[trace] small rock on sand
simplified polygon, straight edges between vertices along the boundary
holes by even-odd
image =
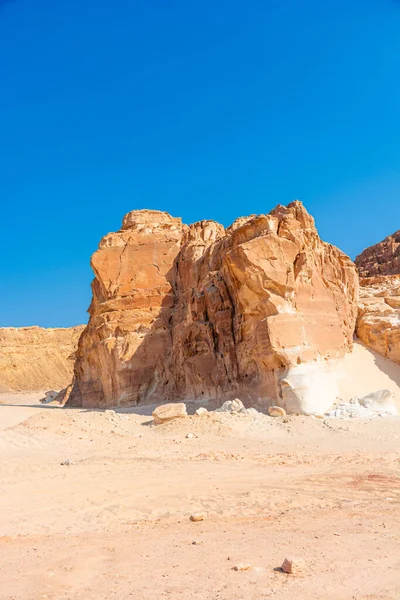
[[[305,569],[305,563],[304,559],[296,557],[289,558],[285,558],[281,568],[286,573],[295,575],[304,573]]]
[[[63,466],[70,466],[74,463],[71,460],[67,459],[63,461],[60,464]]]
[[[233,570],[238,571],[247,571],[251,569],[251,565],[246,563],[237,563],[233,568]]]
[[[286,416],[286,412],[283,408],[276,406],[272,406],[268,408],[268,412],[270,416],[275,417],[282,417]]]
[[[179,418],[187,417],[187,412],[185,403],[170,403],[163,405],[159,406],[153,411],[152,415],[154,419],[154,423],[157,425]]]
[[[196,436],[192,433],[189,433],[185,435],[186,439],[192,439]]]
[[[216,409],[216,412],[223,412],[234,413],[238,412],[245,411],[245,407],[240,399],[236,398],[236,399],[229,401],[224,402],[220,408]]]
[[[190,517],[190,521],[194,522],[198,522],[202,521],[207,518],[207,513],[203,512],[199,512],[197,513],[193,513]]]
[[[201,415],[209,413],[208,412],[208,411],[205,407],[201,407],[199,408],[195,411],[196,416],[197,415]]]

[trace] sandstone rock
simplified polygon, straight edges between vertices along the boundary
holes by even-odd
[[[239,394],[248,403],[264,408],[277,400],[289,412],[325,411],[337,394],[332,375],[332,385],[325,385],[330,359],[338,359],[351,349],[358,298],[358,278],[353,262],[338,249],[320,240],[312,218],[297,200],[286,207],[279,206],[268,214],[239,219],[228,229],[212,221],[202,221],[188,227],[179,220],[159,211],[133,211],[124,218],[122,229],[103,238],[91,261],[95,275],[89,323],[80,341],[75,368],[75,385],[68,404],[87,407],[100,407],[180,400],[225,401]],[[315,393],[309,381],[318,383]]]
[[[82,325],[78,327],[46,329],[38,327],[0,328],[0,389],[18,391],[38,391],[46,389],[60,389],[71,383],[73,376],[74,361],[79,338],[85,327]]]
[[[199,407],[195,412],[195,414],[200,416],[208,413],[208,410],[204,407]]]
[[[306,566],[304,559],[296,557],[289,558],[285,558],[281,568],[286,573],[296,575],[303,574],[305,570]]]
[[[195,522],[199,522],[204,520],[207,518],[208,514],[204,512],[196,512],[198,513],[193,513],[190,517],[190,521]]]
[[[189,433],[187,434],[186,434],[185,438],[188,439],[192,439],[196,437],[193,433]]]
[[[400,364],[400,275],[371,277],[361,279],[359,309],[356,327],[356,334],[363,343],[384,356]]]
[[[173,420],[180,418],[187,417],[186,405],[183,403],[171,403],[159,406],[153,411],[152,415],[154,419],[154,424],[161,424]]]
[[[370,247],[363,251],[360,255],[356,257],[355,262],[358,268],[361,277],[369,277],[383,275],[391,275],[400,274],[400,230],[386,238],[381,242]]]
[[[275,417],[282,417],[286,416],[286,412],[283,408],[276,406],[272,406],[268,408],[268,412],[270,416]]]
[[[237,563],[233,568],[233,570],[238,571],[247,571],[251,569],[253,567],[249,564],[245,563]]]
[[[52,405],[63,406],[65,405],[69,398],[73,388],[73,384],[72,383],[59,392],[58,392],[56,396],[52,398],[48,401],[47,402]]]
[[[55,390],[51,390],[46,392],[45,393],[45,397],[40,400],[41,403],[46,403],[46,404],[52,401],[58,396],[59,392]]]

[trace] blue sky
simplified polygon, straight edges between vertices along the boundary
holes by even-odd
[[[112,3],[99,0],[0,0],[0,179],[2,251],[0,255],[0,326],[67,326],[86,321],[92,275],[88,261],[103,234],[119,229],[124,213],[136,208],[164,209],[188,223],[209,217],[228,225],[239,215],[268,212],[277,204],[300,198],[316,219],[321,236],[353,256],[400,227],[400,2],[393,0],[301,0],[116,0]]]

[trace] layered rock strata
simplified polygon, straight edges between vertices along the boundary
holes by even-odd
[[[202,221],[189,226],[165,213],[145,210],[133,211],[125,216],[121,230],[104,237],[92,258],[92,265],[95,275],[89,323],[80,340],[75,367],[75,383],[68,404],[90,407],[101,407],[166,401],[197,400],[221,401],[239,397],[247,404],[264,408],[277,403],[289,412],[312,412],[328,408],[336,396],[334,361],[351,349],[358,302],[358,278],[354,264],[342,251],[320,240],[313,219],[298,200],[286,207],[279,206],[269,214],[237,219],[228,229],[213,221]]]
[[[400,365],[400,274],[398,275],[370,277],[360,279],[360,304],[356,332],[359,339],[369,347]]]
[[[0,391],[36,391],[54,389],[58,390],[71,383],[78,340],[85,326],[66,328],[52,328],[46,329],[38,327],[0,328]]]
[[[360,255],[356,257],[355,262],[361,277],[369,277],[387,275],[393,275],[400,274],[400,230],[386,238],[381,242],[370,247],[363,251]]]

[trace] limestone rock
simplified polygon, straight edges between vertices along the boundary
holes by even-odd
[[[382,413],[391,414],[395,416],[398,414],[397,409],[395,405],[395,400],[393,392],[389,390],[385,389],[386,390],[380,390],[358,399],[360,404],[366,408],[376,412]]]
[[[400,364],[400,275],[361,278],[359,309],[356,330],[357,336],[363,343],[384,356]]]
[[[285,207],[279,206],[268,214],[238,219],[228,230],[214,221],[202,221],[186,227],[179,219],[157,211],[133,211],[124,218],[122,229],[104,237],[91,260],[95,275],[89,323],[80,341],[75,368],[75,385],[68,404],[87,407],[100,407],[171,401],[202,401],[223,402],[239,396],[247,403],[265,409],[272,404],[279,404],[289,412],[306,412],[324,411],[335,399],[338,390],[325,384],[325,371],[330,360],[340,359],[351,348],[358,302],[358,278],[354,264],[337,248],[321,241],[312,218],[300,202],[296,201]],[[305,369],[310,363],[313,380],[324,370],[317,393],[312,392]]]
[[[208,410],[204,407],[199,407],[195,412],[195,414],[200,416],[208,413]]]
[[[200,522],[206,519],[208,515],[207,513],[203,512],[196,512],[198,513],[193,513],[190,517],[190,521],[195,522]]]
[[[182,418],[187,416],[186,405],[183,403],[170,403],[163,405],[159,406],[153,411],[152,415],[154,419],[154,422],[156,425],[168,422],[175,419]]]
[[[304,559],[296,557],[289,558],[285,558],[281,568],[286,573],[296,575],[303,574],[305,570],[306,566]]]
[[[400,229],[398,231],[384,239],[383,241],[370,247],[365,250],[355,259],[355,263],[358,268],[361,277],[369,277],[383,275],[391,275],[400,274]]]
[[[235,400],[227,401],[223,403],[223,404],[220,408],[216,409],[216,412],[227,412],[231,413],[240,412],[245,410],[245,408],[241,400],[237,398]]]
[[[79,338],[85,327],[85,325],[68,328],[53,328],[45,329],[40,327],[0,328],[0,390],[25,391],[35,391],[55,389],[59,390],[71,383],[73,376],[74,361]]]
[[[282,417],[286,416],[286,412],[283,408],[276,406],[272,406],[268,408],[268,412],[270,416],[275,417]]]

